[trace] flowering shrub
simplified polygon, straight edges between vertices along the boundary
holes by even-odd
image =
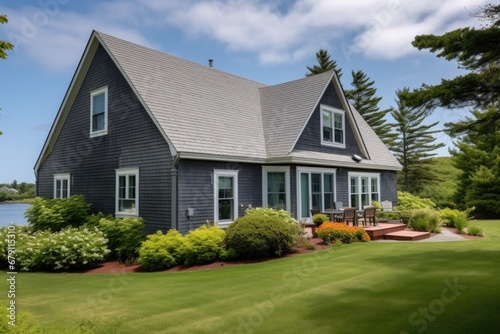
[[[139,261],[146,270],[152,271],[168,269],[178,264],[182,264],[184,261],[183,251],[184,245],[184,237],[176,230],[171,229],[164,235],[160,230],[154,234],[147,236],[147,240],[143,242],[139,250]]]
[[[225,231],[216,226],[210,226],[203,225],[196,229],[188,232],[184,239],[184,247],[183,252],[185,259],[185,264],[204,264],[211,263],[225,256],[225,246],[224,242],[225,236]]]
[[[350,226],[343,223],[324,222],[316,231],[318,235],[324,242],[329,243],[340,241],[343,243],[349,243],[357,241],[369,241],[370,239],[368,235],[364,229],[360,227]]]
[[[56,232],[68,226],[78,227],[84,224],[90,211],[90,204],[86,203],[83,195],[74,195],[69,198],[61,199],[46,199],[38,197],[34,199],[31,206],[25,211],[25,217],[34,231],[43,230],[48,230]]]
[[[49,231],[38,231],[30,235],[23,233],[17,233],[17,240],[16,259],[21,271],[52,271],[82,269],[87,268],[94,267],[104,260],[105,256],[109,251],[106,246],[107,240],[101,231],[82,228],[78,229],[74,228],[67,228],[53,234]]]
[[[8,264],[8,259],[9,243],[11,246],[11,251],[15,250],[18,245],[13,243],[18,243],[20,239],[19,235],[27,234],[29,230],[27,226],[21,226],[13,225],[9,227],[5,226],[0,228],[0,269],[6,269]],[[9,229],[11,235],[9,238]]]

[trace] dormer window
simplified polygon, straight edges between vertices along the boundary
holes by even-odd
[[[91,91],[91,99],[90,103],[91,107],[90,114],[91,114],[90,125],[90,137],[105,135],[107,134],[108,112],[108,91],[106,86],[97,90]]]
[[[320,109],[321,113],[321,141],[322,145],[336,147],[345,148],[345,112],[342,110],[322,105]]]

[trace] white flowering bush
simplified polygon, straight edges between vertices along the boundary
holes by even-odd
[[[97,229],[77,228],[65,228],[59,232],[53,233],[49,231],[39,231],[32,234],[18,233],[17,236],[16,258],[17,266],[21,271],[53,271],[70,270],[90,268],[96,266],[104,260],[106,255],[109,251],[107,248],[107,240],[102,232]]]

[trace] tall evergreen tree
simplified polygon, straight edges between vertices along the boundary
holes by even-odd
[[[320,49],[316,54],[316,58],[318,62],[319,66],[315,65],[312,67],[306,66],[310,73],[306,73],[306,76],[310,76],[312,75],[321,73],[332,70],[336,70],[335,71],[340,81],[342,74],[342,69],[337,68],[337,62],[334,60],[330,60],[331,56],[326,49]]]
[[[449,124],[447,130],[451,136],[457,138],[456,148],[450,151],[454,159],[455,164],[462,172],[459,177],[458,188],[455,194],[455,201],[461,206],[470,208],[475,206],[474,216],[478,218],[500,218],[500,120],[494,116],[498,114],[496,107],[491,107],[484,111],[472,111],[473,117],[469,117],[453,125]]]
[[[385,116],[392,111],[392,108],[381,110],[378,105],[382,98],[375,96],[377,90],[374,86],[374,80],[370,81],[370,79],[363,71],[360,70],[356,71],[352,71],[352,90],[346,90],[346,96],[353,107],[362,115],[365,120],[388,147],[390,148],[395,144],[396,134],[391,131],[393,124],[388,123]]]
[[[479,29],[468,27],[457,29],[446,33],[440,36],[432,35],[417,35],[412,43],[418,50],[427,49],[431,52],[437,52],[437,56],[450,60],[456,60],[461,68],[470,72],[452,79],[442,79],[441,83],[436,85],[423,84],[421,88],[405,93],[402,97],[413,106],[425,105],[432,108],[436,107],[457,108],[472,106],[483,109],[492,105],[498,106],[500,99],[500,5],[493,5],[489,4],[478,17],[487,23],[483,28]],[[497,113],[496,118],[500,117]]]
[[[424,185],[438,180],[436,174],[432,171],[431,166],[434,162],[431,158],[437,154],[433,151],[445,145],[442,143],[435,143],[436,139],[432,136],[440,130],[431,130],[440,122],[436,122],[428,125],[423,125],[422,122],[429,113],[425,108],[410,108],[400,97],[401,93],[407,91],[407,89],[397,91],[398,100],[396,98],[397,109],[393,109],[391,113],[396,122],[395,127],[397,134],[396,144],[392,148],[396,157],[403,167],[402,171],[398,177],[398,186],[403,190],[412,193],[420,191]]]

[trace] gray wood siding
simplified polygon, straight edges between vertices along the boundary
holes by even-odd
[[[309,121],[303,131],[297,143],[294,148],[296,150],[303,150],[327,153],[346,155],[361,154],[352,129],[346,118],[345,123],[345,135],[346,149],[324,146],[321,145],[321,118],[320,105],[323,104],[343,110],[340,100],[332,83],[331,82],[320,100],[320,102],[314,111]]]
[[[246,164],[191,160],[181,160],[178,166],[179,173],[178,180],[178,230],[182,233],[186,233],[189,229],[193,229],[201,225],[205,224],[207,220],[213,223],[214,219],[214,169],[223,170],[238,170],[238,200],[239,214],[242,215],[250,203],[254,207],[258,207],[262,206],[262,169],[260,164]],[[186,208],[194,208],[194,216],[188,221],[186,214]]]
[[[122,168],[139,168],[139,215],[146,220],[146,232],[153,232],[159,229],[165,230],[171,227],[170,207],[172,159],[168,145],[126,81],[103,48],[100,45],[97,51],[52,152],[41,167],[37,178],[38,196],[53,197],[53,175],[57,173],[71,173],[71,194],[83,194],[92,205],[92,212],[115,213],[115,170]],[[108,85],[108,135],[93,138],[89,138],[90,120],[90,91]]]

